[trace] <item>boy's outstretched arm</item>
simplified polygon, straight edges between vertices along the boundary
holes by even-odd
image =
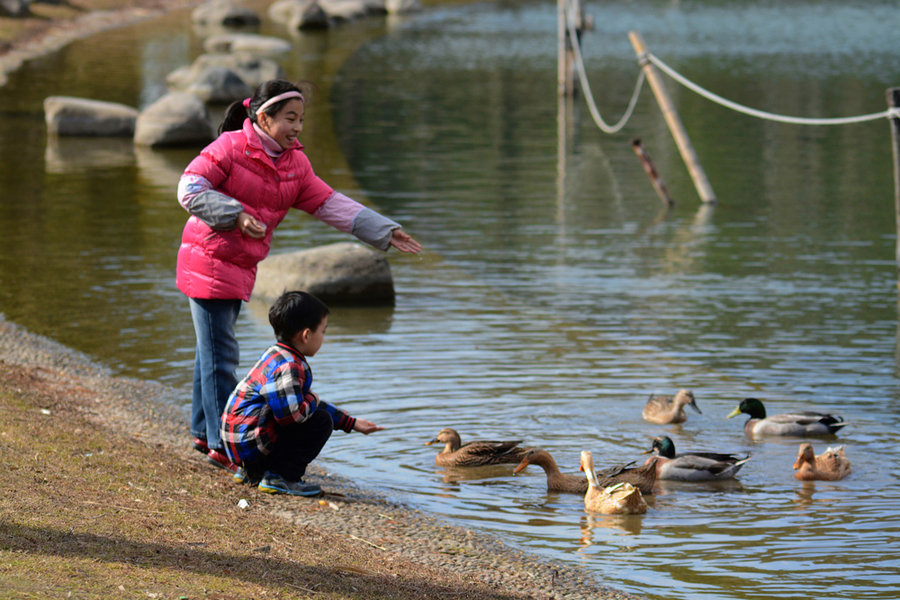
[[[357,418],[355,423],[353,427],[353,430],[367,435],[376,431],[384,430],[385,428],[374,423],[370,421],[363,419]]]

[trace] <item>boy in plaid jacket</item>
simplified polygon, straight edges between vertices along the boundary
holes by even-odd
[[[327,324],[328,308],[314,296],[305,292],[294,291],[285,293],[276,300],[269,311],[269,319],[278,342],[266,350],[248,374],[240,381],[228,400],[222,418],[221,434],[228,457],[240,467],[234,477],[243,482],[256,483],[262,492],[309,496],[321,493],[320,486],[302,481],[307,465],[318,456],[334,429],[367,434],[384,429],[370,421],[353,417],[336,407],[320,400],[311,389],[313,376],[306,358],[315,355],[322,345]]]

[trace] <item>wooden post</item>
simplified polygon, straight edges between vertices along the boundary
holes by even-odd
[[[895,201],[895,224],[897,231],[897,242],[896,255],[895,259],[900,271],[900,119],[895,115],[890,118],[891,127],[893,156],[893,166]],[[893,109],[900,108],[900,88],[889,88],[886,94],[889,107]],[[900,280],[898,280],[898,287],[900,287]]]
[[[557,0],[558,28],[558,94],[562,96],[567,94],[569,74],[570,69],[568,62],[568,44],[567,13],[566,4],[569,0]]]
[[[671,207],[675,205],[674,201],[671,197],[664,183],[660,177],[649,155],[644,149],[639,138],[632,141],[633,150],[640,160],[644,169],[660,199],[668,206]]]
[[[669,96],[660,75],[652,63],[647,60],[647,52],[643,39],[637,31],[630,31],[629,36],[641,66],[652,89],[665,119],[687,167],[700,197],[704,203],[716,203],[716,197],[695,153],[688,136]]]

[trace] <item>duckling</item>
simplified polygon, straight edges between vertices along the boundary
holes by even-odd
[[[640,490],[626,482],[620,482],[608,487],[602,488],[594,472],[592,456],[589,451],[581,451],[581,468],[585,473],[589,485],[584,497],[585,510],[589,512],[598,512],[604,514],[642,514],[647,512],[647,505],[641,494]]]
[[[457,431],[451,428],[444,428],[431,440],[425,444],[430,445],[434,443],[444,443],[445,447],[435,458],[435,464],[439,466],[452,467],[465,467],[520,462],[526,450],[517,446],[522,441],[472,441],[461,445],[461,439]]]
[[[702,413],[697,405],[692,391],[685,389],[681,389],[671,399],[667,396],[651,396],[644,407],[642,413],[643,418],[647,421],[659,424],[674,424],[686,422],[687,417],[684,407],[689,405],[700,414]]]
[[[845,454],[844,446],[833,448],[829,447],[822,455],[815,455],[813,447],[810,443],[804,443],[799,446],[798,457],[793,466],[795,478],[801,480],[840,480],[850,474],[851,465]]]
[[[749,455],[743,458],[730,454],[706,452],[697,452],[676,454],[674,444],[670,438],[665,436],[654,438],[651,448],[644,454],[658,451],[659,456],[647,460],[656,459],[657,479],[664,480],[693,481],[694,482],[726,479],[734,477],[740,469],[749,459]]]
[[[817,412],[807,411],[779,414],[767,417],[765,408],[760,400],[755,398],[745,398],[726,418],[731,418],[741,413],[749,414],[750,418],[746,422],[744,428],[745,434],[750,436],[759,435],[806,436],[829,435],[835,433],[847,424],[842,417]]]
[[[519,473],[530,464],[538,465],[544,469],[546,475],[548,491],[553,491],[584,494],[589,487],[587,478],[574,474],[565,474],[561,472],[555,461],[548,451],[540,448],[532,448],[526,452],[521,462],[514,470],[514,474]],[[595,473],[600,486],[605,487],[621,482],[627,482],[638,488],[642,494],[650,494],[656,479],[656,470],[655,465],[650,466],[630,467],[631,463],[606,468]]]

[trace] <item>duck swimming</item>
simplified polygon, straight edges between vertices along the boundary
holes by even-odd
[[[592,456],[589,451],[581,451],[581,468],[585,473],[588,484],[588,489],[585,494],[584,499],[585,511],[606,514],[644,514],[647,510],[647,505],[641,494],[640,490],[625,481],[606,487],[601,486],[594,471]]]
[[[548,491],[553,491],[584,494],[588,489],[589,485],[588,480],[579,474],[566,474],[561,472],[555,461],[548,451],[540,448],[533,448],[526,452],[520,464],[516,466],[514,473],[519,473],[530,464],[538,465],[544,469],[546,475]],[[627,465],[617,465],[595,473],[600,487],[605,487],[622,482],[627,482],[636,487],[644,494],[652,494],[652,488],[656,480],[656,470],[655,465],[649,466],[631,467]]]
[[[525,454],[525,449],[518,447],[521,441],[472,441],[461,445],[461,439],[457,431],[451,428],[444,428],[431,440],[425,444],[430,445],[434,443],[444,443],[445,447],[435,458],[435,464],[439,466],[452,467],[478,466],[520,462]]]
[[[690,390],[680,389],[674,397],[662,396],[650,396],[642,411],[642,417],[647,421],[659,424],[674,424],[686,422],[687,417],[684,407],[688,405],[701,414],[702,413],[696,403],[694,395]]]
[[[694,482],[727,479],[734,477],[741,468],[749,459],[749,455],[742,458],[733,454],[706,452],[696,452],[676,454],[674,444],[670,438],[665,436],[654,438],[651,448],[644,453],[658,452],[659,457],[651,457],[648,461],[656,459],[657,479],[665,480],[690,481]]]
[[[763,435],[804,436],[831,435],[835,433],[847,424],[842,417],[811,411],[802,411],[779,414],[767,417],[765,408],[760,400],[755,398],[745,398],[726,418],[731,418],[741,413],[748,414],[750,418],[746,421],[744,428],[745,434],[750,436]]]
[[[813,447],[810,443],[802,443],[799,448],[797,459],[793,466],[795,478],[801,480],[840,480],[850,474],[851,470],[850,462],[845,455],[844,446],[833,448],[829,447],[822,455],[815,455]]]

